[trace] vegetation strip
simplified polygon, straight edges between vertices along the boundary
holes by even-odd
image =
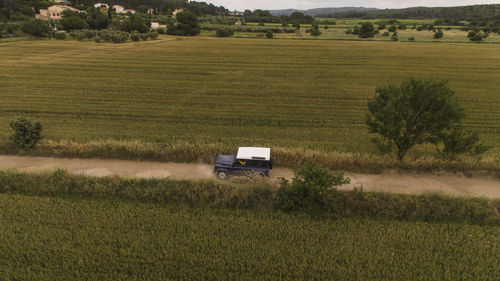
[[[164,204],[186,204],[190,206],[201,206],[231,208],[268,209],[299,211],[330,216],[383,218],[401,220],[413,220],[435,222],[464,222],[473,224],[500,225],[500,200],[492,200],[477,198],[458,198],[432,194],[415,196],[368,192],[357,189],[350,191],[339,191],[331,188],[320,196],[290,194],[283,194],[283,190],[263,181],[259,180],[249,183],[221,183],[213,180],[189,181],[121,179],[116,177],[99,178],[71,175],[61,170],[52,173],[35,174],[0,172],[0,192],[41,196],[71,196],[95,198],[116,198],[134,201]],[[302,198],[299,204],[289,202]]]

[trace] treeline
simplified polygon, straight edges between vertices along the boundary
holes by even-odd
[[[379,19],[390,19],[394,18],[401,19],[443,19],[464,21],[491,20],[500,20],[500,4],[493,4],[489,5],[477,5],[453,7],[438,7],[434,8],[420,7],[401,9],[390,9],[366,11],[357,11],[334,14],[335,15],[324,15],[321,17],[350,18]]]
[[[310,16],[311,15],[306,15],[300,12],[295,12],[290,15],[273,16],[270,11],[257,9],[253,11],[247,10],[244,11],[243,16],[246,22],[272,23],[292,24],[296,25],[303,24],[311,24],[315,21],[314,17]]]
[[[101,2],[110,5],[121,5],[128,9],[134,9],[140,12],[147,12],[147,8],[153,8],[156,13],[168,14],[177,9],[186,9],[192,12],[198,16],[213,15],[228,15],[229,11],[222,6],[218,7],[210,3],[184,0],[102,0]],[[0,0],[0,21],[6,22],[9,21],[21,21],[34,16],[35,11],[46,8],[57,3],[49,1],[33,0]],[[73,0],[72,5],[77,8],[86,10],[88,8],[94,5],[96,1],[92,0]]]

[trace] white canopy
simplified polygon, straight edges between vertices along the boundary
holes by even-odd
[[[270,159],[270,148],[252,147],[240,147],[237,154],[236,158],[238,159],[253,160],[265,160],[269,161]]]

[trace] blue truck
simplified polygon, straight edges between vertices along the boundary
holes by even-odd
[[[254,147],[240,147],[236,155],[218,155],[216,161],[214,168],[214,173],[218,179],[224,180],[233,175],[258,174],[258,175],[269,176],[269,171],[271,170],[273,165],[271,157],[270,148]]]

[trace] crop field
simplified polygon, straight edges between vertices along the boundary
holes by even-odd
[[[42,40],[0,43],[0,139],[5,140],[9,133],[8,122],[22,115],[38,120],[43,124],[45,137],[52,140],[69,140],[80,142],[111,139],[162,142],[182,141],[198,144],[265,145],[347,152],[375,152],[364,122],[368,100],[372,98],[376,87],[391,83],[397,84],[410,77],[420,77],[446,79],[459,96],[468,113],[466,127],[479,130],[487,144],[495,147],[493,151],[499,152],[500,126],[500,44],[441,44],[397,42],[244,39],[240,38],[180,38],[161,36],[159,40],[124,44],[99,44],[89,42]]]
[[[120,200],[25,196],[9,194],[0,194],[0,275],[7,280],[232,280],[479,280],[498,280],[500,266],[499,259],[500,227],[460,224],[444,224],[363,219],[336,219],[295,214],[286,214],[263,210],[259,211],[202,208],[149,204]]]

